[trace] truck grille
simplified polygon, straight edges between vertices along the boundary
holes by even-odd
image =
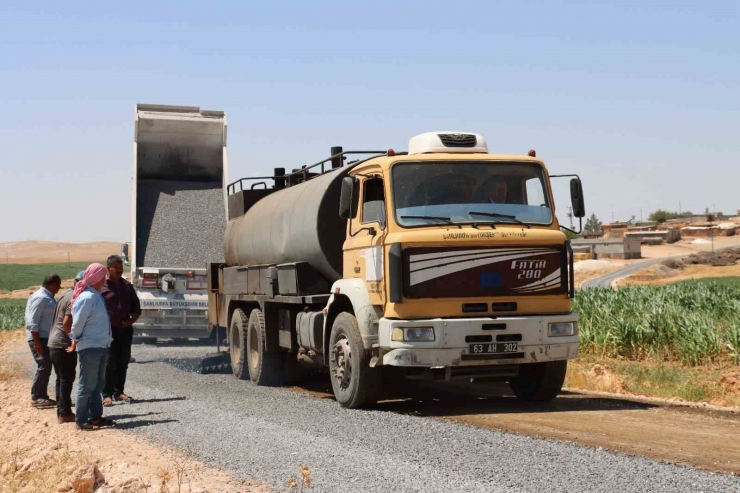
[[[471,134],[437,134],[444,146],[449,147],[458,148],[475,147],[477,143],[477,139],[475,135]]]
[[[540,296],[566,293],[568,275],[563,275],[563,268],[567,266],[565,250],[562,245],[535,247],[411,247],[403,250],[403,289],[405,298],[454,298],[510,296]],[[462,312],[473,312],[484,311],[478,303],[464,303]],[[489,306],[480,302],[487,312]]]

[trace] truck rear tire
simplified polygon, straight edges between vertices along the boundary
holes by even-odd
[[[247,344],[246,333],[247,335],[248,318],[242,309],[236,309],[232,316],[229,333],[229,349],[231,360],[232,371],[237,378],[244,380],[249,379],[249,372],[247,367],[246,348]]]
[[[338,315],[334,321],[330,337],[329,348],[329,362],[330,376],[335,397],[339,404],[346,408],[354,409],[373,404],[377,401],[382,381],[382,375],[379,370],[368,366],[372,355],[364,348],[358,323],[355,317],[349,313],[343,312]]]
[[[509,384],[516,397],[521,400],[539,402],[548,402],[555,398],[561,390],[563,385],[567,369],[567,360],[549,361],[548,362],[525,364],[520,365],[519,370],[519,374],[514,379],[510,380]]]
[[[276,386],[282,384],[282,380],[281,363],[282,359],[280,353],[268,352],[266,342],[266,330],[262,311],[258,309],[254,309],[250,314],[248,322],[246,348],[249,377],[256,384],[262,386]]]

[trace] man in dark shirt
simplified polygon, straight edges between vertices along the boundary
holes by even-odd
[[[140,302],[132,284],[122,277],[123,271],[123,263],[121,257],[113,255],[107,258],[108,275],[100,291],[105,301],[110,319],[112,338],[106,370],[106,381],[103,393],[103,406],[111,406],[114,401],[132,402],[132,398],[124,393],[127,370],[131,355],[131,349],[133,338],[133,325],[141,314]]]
[[[63,423],[74,422],[75,415],[71,410],[71,395],[76,374],[77,354],[74,350],[69,349],[71,345],[69,334],[72,323],[72,318],[70,304],[73,292],[73,287],[63,293],[57,301],[54,317],[54,324],[51,330],[48,342],[51,360],[56,376],[56,398],[58,422]],[[75,278],[75,285],[83,276],[85,271],[80,271]]]

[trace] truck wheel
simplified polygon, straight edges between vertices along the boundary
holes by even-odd
[[[567,360],[554,361],[541,363],[523,364],[519,366],[519,374],[514,379],[510,380],[509,384],[516,397],[521,400],[541,402],[548,402],[555,398],[561,390],[564,382],[567,368]]]
[[[256,384],[262,386],[275,386],[282,384],[281,361],[281,354],[268,352],[266,345],[266,330],[262,311],[258,309],[253,309],[248,320],[247,339],[247,356],[249,375],[252,381]]]
[[[236,309],[232,316],[229,334],[229,347],[231,360],[231,364],[234,375],[241,380],[245,380],[249,378],[249,372],[247,368],[246,353],[246,339],[248,320],[246,315],[242,309]]]
[[[382,374],[369,366],[371,355],[364,347],[358,323],[355,317],[349,313],[343,312],[338,315],[333,323],[329,345],[330,350],[329,359],[330,376],[335,397],[342,407],[353,409],[376,402],[382,381]]]

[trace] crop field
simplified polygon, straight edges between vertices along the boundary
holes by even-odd
[[[29,287],[41,285],[44,277],[48,274],[56,273],[63,279],[72,279],[80,270],[84,270],[91,262],[73,262],[69,264],[65,263],[33,264],[10,264],[0,265],[0,291],[12,291]]]
[[[665,286],[626,287],[616,291],[608,289],[589,289],[577,293],[574,309],[580,314],[580,336],[583,352],[611,358],[624,358],[632,360],[675,361],[690,366],[713,364],[724,361],[740,364],[740,282],[716,282],[703,280],[686,282]]]
[[[26,303],[26,299],[0,299],[0,330],[9,330],[19,328],[24,325],[24,316]]]

